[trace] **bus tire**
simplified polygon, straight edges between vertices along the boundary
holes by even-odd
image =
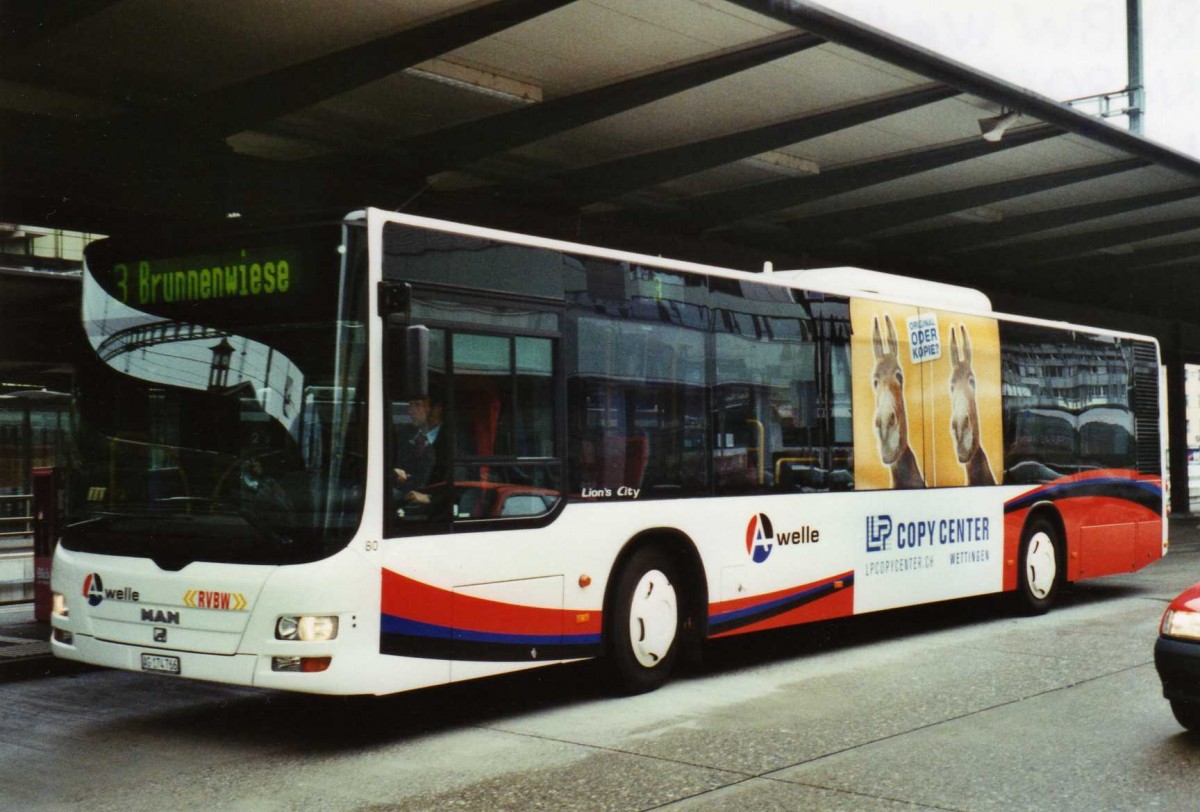
[[[620,571],[615,585],[607,654],[617,685],[624,693],[635,694],[654,690],[666,682],[679,655],[685,596],[679,568],[673,558],[659,548],[647,546],[635,551]]]
[[[1018,581],[1017,594],[1020,607],[1024,613],[1034,615],[1046,613],[1057,600],[1065,575],[1058,528],[1048,517],[1040,516],[1029,522],[1023,532],[1018,559]]]

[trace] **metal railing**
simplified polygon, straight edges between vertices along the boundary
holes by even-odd
[[[0,494],[0,606],[27,603],[33,599],[33,523],[31,494]]]
[[[13,495],[0,495],[0,513],[8,513],[15,509],[22,515],[0,515],[0,539],[32,536],[33,532],[32,499],[32,494],[15,494]]]

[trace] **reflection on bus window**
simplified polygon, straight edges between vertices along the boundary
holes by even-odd
[[[817,410],[817,345],[809,313],[791,300],[778,301],[784,290],[754,286],[740,299],[729,298],[728,306],[715,311],[714,454],[715,485],[718,491],[732,491],[783,488],[805,491],[826,490],[824,435]],[[750,296],[755,287],[774,294],[773,298]]]
[[[1043,483],[1068,475],[1092,470],[1136,468],[1137,462],[1135,405],[1130,400],[1134,370],[1134,351],[1130,341],[1040,326],[1003,322],[1001,328],[1006,483]]]
[[[673,307],[669,303],[643,302],[639,310],[653,322],[582,316],[576,320],[577,349],[571,378],[572,426],[571,437],[576,462],[571,491],[587,498],[622,499],[691,495],[707,490],[707,425],[705,401],[705,332],[669,323],[680,319],[687,308]],[[633,279],[657,288],[658,280]]]
[[[853,489],[848,304],[833,297],[806,298],[805,293],[743,280],[711,279],[588,260],[586,285],[571,292],[574,309],[569,390],[572,473],[571,492],[584,499],[628,499],[764,491],[808,492]]]
[[[76,378],[78,464],[70,471],[72,524],[64,541],[71,549],[147,557],[179,567],[193,560],[254,562],[314,560],[340,547],[358,525],[364,484],[361,381],[366,331],[357,316],[361,301],[339,299],[337,281],[343,257],[362,257],[341,244],[341,228],[264,236],[274,247],[257,253],[288,257],[286,289],[274,283],[268,297],[259,265],[248,266],[246,294],[215,286],[217,256],[257,255],[253,245],[199,254],[170,254],[159,260],[151,247],[98,243],[89,250],[82,297],[83,325],[93,352],[80,363]],[[128,283],[134,271],[162,285],[131,289]],[[113,258],[127,252],[148,259],[131,264]],[[203,274],[191,268],[202,266],[207,285],[190,285]],[[352,278],[363,270],[351,264],[345,271]]]

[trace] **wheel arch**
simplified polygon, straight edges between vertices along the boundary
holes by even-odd
[[[669,555],[679,568],[683,582],[685,617],[682,642],[688,647],[695,647],[707,637],[708,603],[708,583],[702,560],[693,540],[683,531],[669,527],[658,527],[641,531],[626,542],[613,563],[606,586],[603,616],[605,620],[602,632],[606,651],[611,631],[609,619],[614,616],[613,610],[618,576],[631,558],[639,549],[654,547]]]
[[[1062,578],[1064,583],[1074,580],[1071,576],[1071,563],[1073,559],[1071,555],[1070,540],[1066,530],[1065,522],[1060,512],[1053,502],[1043,501],[1035,504],[1030,508],[1022,525],[1020,539],[1024,538],[1030,526],[1039,519],[1043,519],[1049,522],[1054,528],[1056,532],[1056,542],[1062,567]]]

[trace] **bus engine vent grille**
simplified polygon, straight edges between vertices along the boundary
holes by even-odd
[[[1157,350],[1153,343],[1145,341],[1133,341],[1134,366],[1132,407],[1134,412],[1136,431],[1136,449],[1137,469],[1140,474],[1161,475],[1159,381]]]

